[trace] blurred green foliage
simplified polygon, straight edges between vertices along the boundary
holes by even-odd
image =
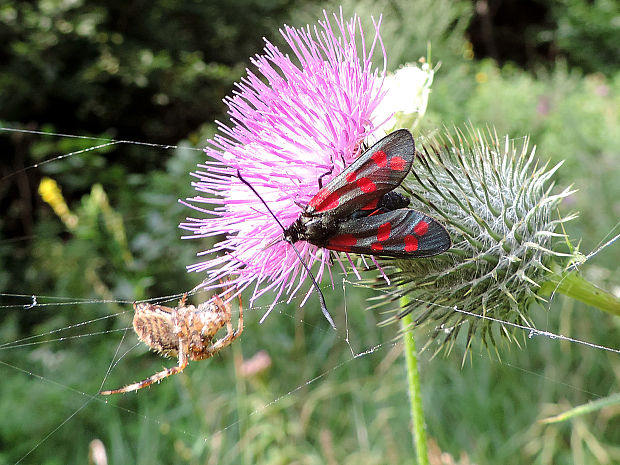
[[[600,72],[610,75],[616,74],[620,60],[620,49],[617,44],[620,39],[620,3],[614,0],[595,0],[591,1],[577,0],[559,0],[550,3],[550,11],[554,20],[555,28],[542,34],[551,37],[554,43],[571,65],[589,73]]]
[[[184,271],[210,241],[181,241],[177,224],[192,213],[176,201],[192,195],[189,172],[204,159],[199,149],[214,130],[212,121],[225,118],[222,100],[248,64],[248,57],[261,51],[262,35],[278,43],[277,27],[284,22],[298,26],[321,18],[320,7],[334,11],[335,5],[252,0],[240,2],[46,2],[6,2],[0,5],[0,118],[3,126],[177,145],[176,149],[121,143],[56,160],[22,172],[23,167],[98,145],[106,141],[0,132],[0,235],[0,287],[4,293],[37,295],[38,306],[28,308],[31,298],[2,295],[0,383],[0,463],[27,463],[85,463],[91,439],[102,439],[111,463],[262,463],[355,463],[376,464],[409,462],[412,453],[403,364],[395,327],[377,328],[381,315],[368,309],[371,292],[351,285],[325,293],[340,332],[333,332],[322,317],[313,295],[302,309],[299,300],[278,305],[262,326],[257,323],[269,299],[247,312],[244,337],[214,359],[191,364],[184,374],[140,392],[107,399],[94,397],[104,381],[107,389],[146,377],[176,362],[149,354],[130,329],[132,300],[173,295],[192,288],[201,278]],[[548,5],[556,27],[538,40],[555,40],[565,59],[531,70],[477,59],[465,32],[474,12],[471,2],[396,1],[378,4],[366,1],[343,5],[347,16],[355,7],[370,32],[368,16],[384,13],[382,28],[389,69],[424,55],[431,40],[433,62],[443,62],[435,79],[423,133],[454,124],[491,125],[514,138],[530,135],[542,161],[567,161],[556,177],[560,185],[574,184],[579,190],[563,208],[582,212],[569,231],[586,253],[617,232],[620,200],[620,75],[617,57],[617,6],[612,2],[564,1]],[[480,351],[461,369],[461,355],[422,361],[428,429],[443,450],[481,464],[618,462],[619,423],[611,412],[601,412],[568,424],[542,426],[535,420],[617,390],[620,367],[617,355],[537,336],[522,349],[501,347],[502,364]],[[538,327],[616,348],[619,322],[569,300],[555,298],[550,306],[535,313]],[[610,246],[583,268],[589,278],[606,289],[618,289],[620,253]],[[36,193],[43,175],[56,180],[78,225],[69,229]],[[242,376],[243,361],[266,349],[272,367],[262,375]],[[354,359],[352,354],[381,345],[375,352]],[[344,328],[348,328],[351,347],[345,342]]]

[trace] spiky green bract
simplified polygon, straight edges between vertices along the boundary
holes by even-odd
[[[556,207],[562,199],[572,192],[568,189],[552,196],[553,183],[548,182],[561,163],[550,169],[547,164],[539,166],[533,149],[528,149],[528,139],[500,140],[494,132],[470,129],[466,132],[457,130],[422,140],[422,150],[403,186],[412,195],[413,207],[433,215],[448,228],[453,244],[447,253],[425,259],[398,260],[382,264],[391,282],[391,292],[409,297],[409,302],[401,311],[400,315],[412,312],[416,325],[431,321],[435,328],[433,340],[442,348],[450,350],[460,330],[467,328],[467,349],[475,333],[480,334],[485,344],[495,345],[495,337],[498,333],[515,342],[513,327],[502,322],[531,326],[527,313],[528,305],[535,300],[543,300],[536,294],[549,272],[551,262],[566,257],[566,253],[554,252],[559,247],[554,243],[567,240],[557,227],[569,218],[557,218]],[[499,322],[500,332],[492,330],[495,322]]]

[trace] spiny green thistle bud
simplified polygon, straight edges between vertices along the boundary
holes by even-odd
[[[494,345],[493,320],[531,326],[527,313],[528,305],[535,300],[545,300],[538,294],[541,286],[552,272],[553,262],[579,257],[577,252],[566,253],[568,240],[559,230],[562,223],[575,217],[559,218],[555,210],[561,200],[573,192],[569,188],[552,196],[553,183],[548,182],[561,163],[549,169],[548,165],[538,166],[534,149],[529,150],[527,138],[518,148],[513,140],[501,141],[493,131],[486,132],[470,128],[467,134],[457,130],[453,135],[436,136],[423,141],[419,159],[403,186],[412,196],[414,208],[430,213],[447,227],[453,242],[449,252],[427,259],[393,261],[385,266],[386,274],[399,295],[407,297],[399,316],[412,312],[416,326],[431,320],[436,328],[433,339],[449,350],[461,328],[468,322],[467,348],[477,331],[485,342]],[[502,323],[501,334],[511,340],[515,339],[511,328]],[[488,317],[480,318],[470,314]]]

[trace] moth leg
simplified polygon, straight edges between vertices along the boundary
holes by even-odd
[[[331,168],[327,171],[326,172],[319,176],[318,180],[319,190],[323,188],[323,178],[332,174],[334,170],[334,166],[335,166],[333,155],[330,155],[331,161]],[[348,165],[347,164],[345,160],[343,152],[339,151],[338,153],[342,162],[343,167]]]

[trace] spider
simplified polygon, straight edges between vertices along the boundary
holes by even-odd
[[[134,303],[134,311],[133,326],[138,338],[155,351],[164,355],[178,357],[178,365],[161,371],[143,380],[118,389],[101,391],[100,394],[106,395],[136,391],[170,376],[183,372],[190,360],[203,360],[211,357],[223,348],[231,344],[243,332],[243,312],[240,299],[240,306],[237,330],[233,332],[231,308],[230,304],[225,302],[217,295],[208,301],[199,305],[186,305],[187,293],[185,293],[175,308],[147,303]],[[228,333],[223,337],[214,341],[215,334],[226,325]]]

